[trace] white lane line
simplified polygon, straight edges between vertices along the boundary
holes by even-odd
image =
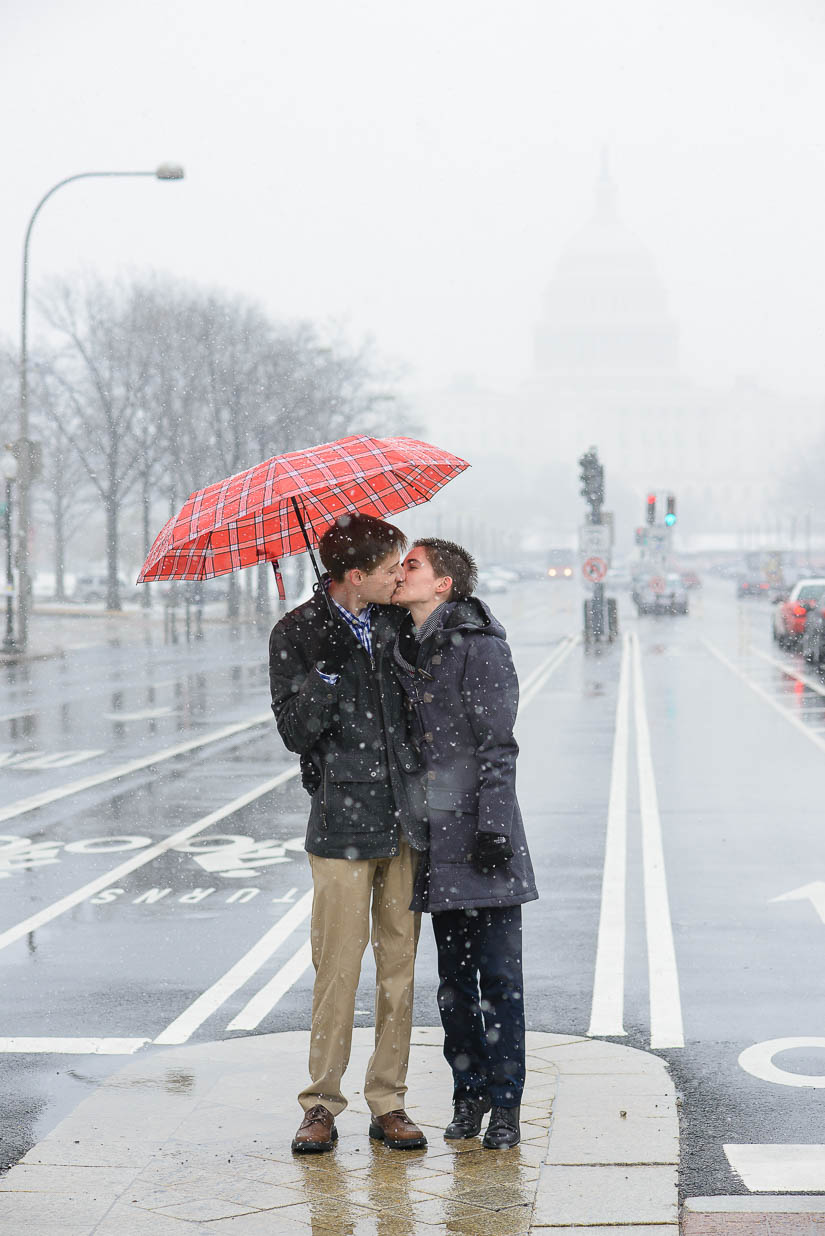
[[[645,913],[648,954],[651,1048],[684,1047],[684,1038],[678,976],[663,851],[661,824],[653,765],[639,642],[636,633],[631,632],[634,676],[634,708],[642,840],[642,855]]]
[[[311,940],[307,940],[237,1015],[227,1027],[227,1031],[255,1029],[312,964]]]
[[[601,904],[594,977],[590,1024],[587,1032],[588,1036],[624,1036],[623,1014],[626,926],[627,812],[628,777],[630,676],[630,648],[628,636],[624,635],[619,678],[606,835]]]
[[[158,1045],[181,1044],[187,1041],[193,1032],[257,971],[291,934],[310,915],[314,893],[311,889],[273,925],[255,945],[209,988],[205,991],[153,1041]]]
[[[118,779],[252,728],[271,722],[273,714],[269,711],[243,722],[224,727],[204,736],[167,748],[100,773],[89,776],[15,802],[0,809],[0,822],[22,815],[46,805],[104,783]]]
[[[822,750],[825,751],[825,739],[818,733],[805,724],[792,712],[777,702],[771,693],[764,689],[737,666],[709,640],[702,637],[701,641],[711,654],[747,685],[777,712]]]
[[[31,758],[26,758],[14,764],[14,768],[29,770],[42,770],[69,766],[89,760],[105,753],[105,749],[85,749],[87,750],[60,751],[45,755],[41,755]],[[6,766],[11,762],[7,761]]]
[[[529,691],[533,684],[556,658],[572,637],[568,636],[564,636],[558,644],[554,646],[550,653],[540,662],[520,684],[520,691],[523,693]]]
[[[0,1053],[22,1053],[130,1055],[152,1040],[147,1038],[88,1038],[79,1037],[69,1038],[47,1037],[9,1037],[0,1039]]]
[[[725,1144],[723,1148],[732,1168],[740,1177],[750,1192],[766,1193],[822,1192],[825,1188],[825,1144]]]
[[[528,706],[543,688],[549,679],[581,640],[581,635],[573,638],[568,637],[568,641],[553,654],[542,667],[542,672],[531,681],[526,691],[520,696],[519,713]]]
[[[300,770],[298,766],[293,766],[241,796],[148,849],[140,851],[137,855],[14,926],[0,933],[0,950],[63,914],[75,906],[149,862],[163,853],[244,807],[297,775]]]
[[[783,674],[796,680],[821,696],[825,696],[825,686],[811,677],[772,657],[758,648],[751,646],[751,651],[770,664],[781,670]]]

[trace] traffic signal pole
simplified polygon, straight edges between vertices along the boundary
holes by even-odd
[[[595,447],[591,447],[579,460],[581,487],[580,491],[589,508],[587,522],[580,530],[580,552],[583,559],[582,569],[592,588],[592,596],[584,603],[584,638],[587,645],[615,638],[618,630],[615,602],[606,602],[604,578],[609,567],[612,530],[602,510],[604,499],[604,470]]]

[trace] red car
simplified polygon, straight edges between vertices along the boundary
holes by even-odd
[[[825,579],[805,579],[797,583],[793,588],[787,600],[778,600],[775,604],[773,623],[773,638],[780,646],[787,647],[801,644],[807,618],[810,611],[816,608],[825,595]]]

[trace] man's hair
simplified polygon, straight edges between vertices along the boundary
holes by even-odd
[[[340,515],[323,534],[319,543],[319,552],[322,563],[335,582],[342,582],[347,571],[354,569],[369,573],[394,550],[404,552],[407,542],[405,535],[395,526],[372,516],[358,514],[350,515]]]
[[[453,581],[449,599],[454,601],[467,599],[472,595],[477,583],[477,565],[471,554],[461,546],[451,541],[440,538],[426,538],[415,541],[415,545],[424,549],[434,572],[437,577],[449,576]]]

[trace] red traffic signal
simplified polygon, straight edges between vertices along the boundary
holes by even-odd
[[[646,519],[647,524],[651,525],[655,524],[656,504],[656,494],[648,494],[647,498]]]

